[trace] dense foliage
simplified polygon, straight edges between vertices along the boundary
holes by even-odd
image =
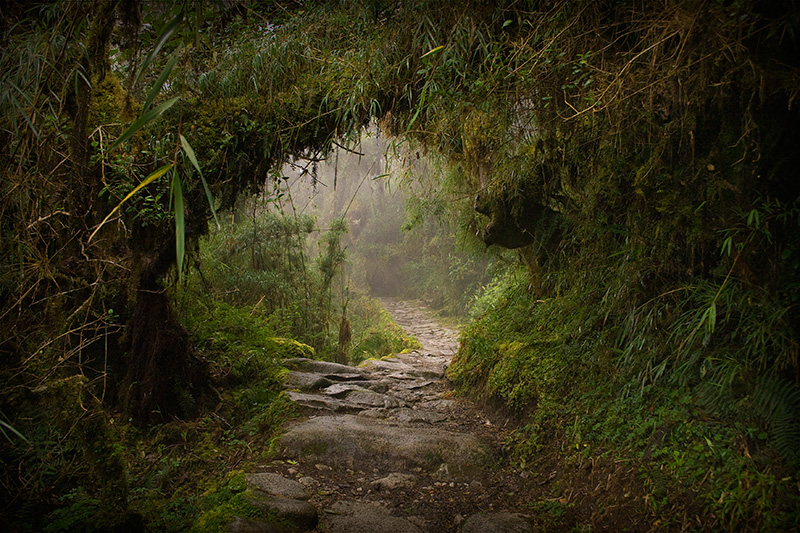
[[[0,103],[2,134],[0,317],[3,386],[0,423],[11,451],[3,452],[4,507],[45,503],[46,511],[70,504],[73,514],[105,509],[100,525],[114,522],[135,498],[121,420],[148,423],[200,417],[214,400],[215,364],[197,356],[196,347],[223,348],[188,332],[169,286],[188,272],[193,258],[216,255],[216,288],[241,292],[204,305],[216,315],[245,318],[238,306],[264,304],[264,338],[297,336],[334,357],[347,302],[334,289],[344,257],[345,220],[325,240],[316,263],[299,241],[313,223],[298,217],[252,216],[247,224],[227,226],[198,252],[211,220],[258,191],[279,202],[283,163],[306,160],[309,175],[335,145],[353,141],[371,120],[441,165],[410,211],[410,226],[420,212],[444,215],[460,232],[519,252],[519,264],[500,269],[476,306],[452,374],[458,385],[500,400],[529,423],[517,436],[519,459],[527,464],[544,443],[559,443],[573,460],[610,450],[638,463],[627,473],[631,484],[643,483],[653,521],[671,516],[710,517],[706,527],[797,527],[798,376],[799,216],[798,206],[800,53],[798,7],[794,0],[747,2],[649,1],[465,2],[177,2],[55,0],[36,4],[11,3],[1,16]],[[257,378],[270,380],[274,369],[265,361]],[[272,405],[267,391],[247,405]],[[480,277],[460,277],[464,287],[481,285]],[[257,350],[231,342],[226,349]]]

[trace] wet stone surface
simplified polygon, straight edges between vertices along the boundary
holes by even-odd
[[[524,515],[519,513],[530,480],[498,467],[502,462],[501,446],[506,435],[469,402],[454,396],[445,377],[445,370],[458,347],[457,332],[441,326],[419,305],[393,300],[381,300],[396,321],[421,342],[422,349],[365,362],[357,367],[301,358],[286,362],[291,370],[284,381],[289,398],[296,402],[305,416],[290,423],[279,441],[284,457],[262,467],[264,471],[247,475],[254,501],[304,530],[327,532],[357,532],[492,531],[500,533],[532,530]],[[237,518],[230,531],[260,531],[256,522]]]

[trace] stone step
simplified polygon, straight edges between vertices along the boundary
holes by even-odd
[[[374,418],[335,414],[308,419],[293,426],[278,440],[285,450],[285,456],[296,458],[314,456],[330,464],[349,465],[363,461],[371,464],[382,463],[385,467],[400,468],[422,467],[434,472],[442,463],[479,465],[491,460],[493,455],[481,441],[471,434],[454,432],[428,426],[419,427]]]

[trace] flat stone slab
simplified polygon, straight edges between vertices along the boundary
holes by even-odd
[[[287,393],[287,397],[302,407],[311,409],[338,412],[355,412],[366,409],[385,408],[396,408],[405,405],[400,399],[367,390],[348,390],[336,396],[304,393],[292,391]]]
[[[335,398],[323,395],[294,392],[294,391],[287,392],[287,397],[292,401],[303,407],[316,410],[324,410],[338,412],[353,412],[364,408],[342,399]]]
[[[329,373],[324,376],[334,381],[360,381],[364,379],[364,374],[354,373],[349,374],[341,373]]]
[[[402,405],[399,399],[386,395],[370,391],[364,391],[354,390],[347,394],[346,399],[350,403],[367,408],[394,408]]]
[[[248,485],[265,493],[284,498],[300,500],[308,500],[312,495],[305,486],[298,482],[274,473],[250,473],[246,475],[246,480]]]
[[[366,376],[362,370],[356,367],[336,363],[305,358],[295,358],[286,360],[282,363],[288,368],[304,372],[315,373],[336,381],[347,381],[357,379],[364,379]]]
[[[354,384],[351,382],[347,382],[343,383],[338,383],[330,385],[321,391],[322,393],[331,397],[339,398],[343,398],[353,391],[360,391],[374,394],[375,393],[363,387],[359,384]]]
[[[395,379],[440,379],[444,377],[445,366],[449,359],[424,355],[417,353],[400,354],[390,359],[368,359],[360,364],[359,367]]]
[[[402,518],[393,516],[383,507],[377,504],[357,502],[338,502],[332,506],[333,515],[323,518],[323,524],[327,533],[374,533],[378,532],[395,533],[422,533],[421,529],[407,520]]]
[[[491,451],[473,435],[428,427],[415,427],[372,418],[349,415],[333,415],[313,418],[297,424],[280,438],[280,443],[285,447],[287,455],[297,457],[312,455],[324,457],[328,463],[337,463],[351,464],[360,460],[378,461],[401,468],[411,465],[432,468],[441,463],[460,464],[464,463],[479,464],[491,457]]]
[[[398,359],[393,357],[394,358],[380,359],[368,359],[362,362],[358,367],[364,369],[371,371],[389,372],[408,371],[414,371],[415,368],[402,362]]]
[[[444,370],[438,370],[431,368],[420,368],[405,363],[396,358],[379,360],[370,359],[361,363],[358,367],[374,372],[386,374],[388,378],[404,380],[413,380],[418,378],[433,379],[441,378],[444,374]]]
[[[394,387],[394,383],[387,380],[367,380],[363,379],[359,379],[349,380],[336,383],[333,385],[354,386],[380,393],[386,393],[390,387]]]
[[[298,528],[311,530],[315,528],[318,522],[318,513],[316,508],[308,502],[304,501],[274,496],[258,490],[251,492],[247,500],[256,507],[265,512],[272,513],[278,518],[295,524]]]
[[[330,386],[333,382],[324,376],[315,373],[295,371],[288,371],[284,378],[284,387],[288,389],[298,389],[304,391],[309,391],[321,389]]]
[[[489,532],[498,533],[531,533],[533,530],[531,525],[522,515],[514,513],[480,513],[472,515],[462,524],[461,533],[485,533]]]

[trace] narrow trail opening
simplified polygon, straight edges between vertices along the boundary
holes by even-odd
[[[344,533],[385,531],[400,532],[452,531],[469,532],[511,532],[532,530],[530,518],[525,512],[532,493],[542,490],[541,483],[507,467],[503,451],[507,430],[490,421],[471,401],[455,396],[444,371],[458,348],[457,332],[439,325],[428,310],[416,303],[386,299],[381,302],[401,326],[419,339],[423,349],[394,355],[353,366],[300,358],[289,361],[290,370],[285,383],[289,397],[301,407],[304,416],[292,421],[279,441],[283,456],[248,476],[254,502],[262,509],[306,530]],[[231,531],[262,531],[256,521],[238,518]]]

